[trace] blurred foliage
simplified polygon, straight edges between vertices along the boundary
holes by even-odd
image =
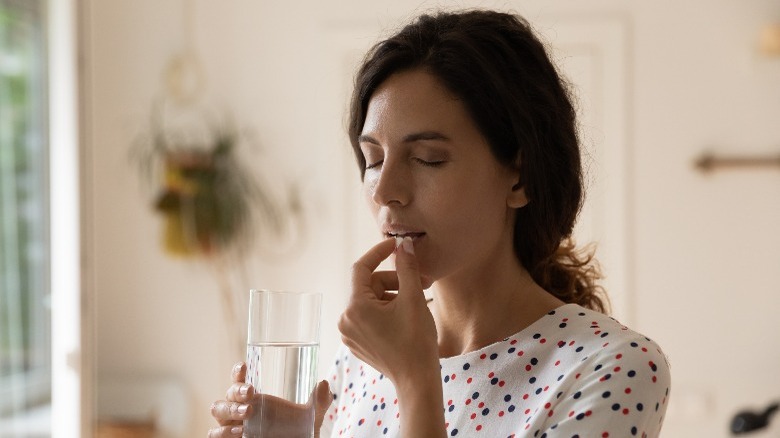
[[[223,123],[209,130],[206,138],[200,138],[194,141],[165,128],[160,110],[152,113],[152,132],[139,141],[138,156],[142,174],[160,182],[153,205],[155,210],[164,216],[163,248],[170,254],[187,257],[203,255],[207,256],[230,252],[242,253],[252,245],[259,227],[276,234],[281,233],[286,225],[283,209],[265,187],[261,187],[236,156],[241,137],[231,124]]]
[[[48,346],[36,345],[42,331],[48,326],[36,316],[44,312],[42,298],[46,293],[48,275],[47,236],[46,162],[45,147],[39,143],[45,141],[45,132],[32,132],[43,129],[46,114],[38,101],[45,85],[42,70],[43,45],[41,38],[43,33],[34,15],[34,1],[24,8],[0,2],[0,377],[28,369],[38,363],[41,355],[34,351]]]

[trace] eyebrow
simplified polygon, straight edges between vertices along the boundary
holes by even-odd
[[[403,142],[405,143],[409,143],[417,141],[435,140],[440,141],[449,141],[450,138],[441,133],[434,131],[424,131],[422,132],[410,134],[404,137]],[[363,143],[370,143],[380,145],[379,141],[368,135],[360,135],[358,138],[358,142]]]

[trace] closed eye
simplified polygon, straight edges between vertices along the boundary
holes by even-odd
[[[414,158],[415,161],[420,164],[424,166],[431,167],[439,167],[443,165],[443,164],[447,162],[445,160],[429,161],[418,158]]]
[[[379,166],[383,163],[383,160],[382,160],[369,164],[367,162],[365,169],[367,170],[375,168]]]

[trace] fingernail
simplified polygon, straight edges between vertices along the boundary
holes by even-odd
[[[395,239],[395,248],[397,249],[402,243],[404,239],[404,238],[400,236],[396,236]]]
[[[242,433],[242,427],[238,426],[231,428],[231,433],[235,435]]]
[[[237,410],[240,414],[244,414],[246,413],[248,409],[248,405],[240,405]]]
[[[246,395],[248,394],[249,386],[251,385],[246,384],[244,385],[242,385],[239,389],[239,393],[242,395]]]
[[[402,246],[405,252],[409,254],[414,255],[414,248],[412,239],[409,237],[404,237],[403,239]]]

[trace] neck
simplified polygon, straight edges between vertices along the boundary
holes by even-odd
[[[557,308],[564,303],[537,285],[512,253],[511,257],[502,257],[491,260],[490,266],[483,266],[463,271],[437,281],[433,288],[433,300],[430,306],[437,327],[440,357],[448,357],[474,351],[501,340],[527,327],[553,309]],[[495,263],[496,260],[505,260],[505,263]]]

